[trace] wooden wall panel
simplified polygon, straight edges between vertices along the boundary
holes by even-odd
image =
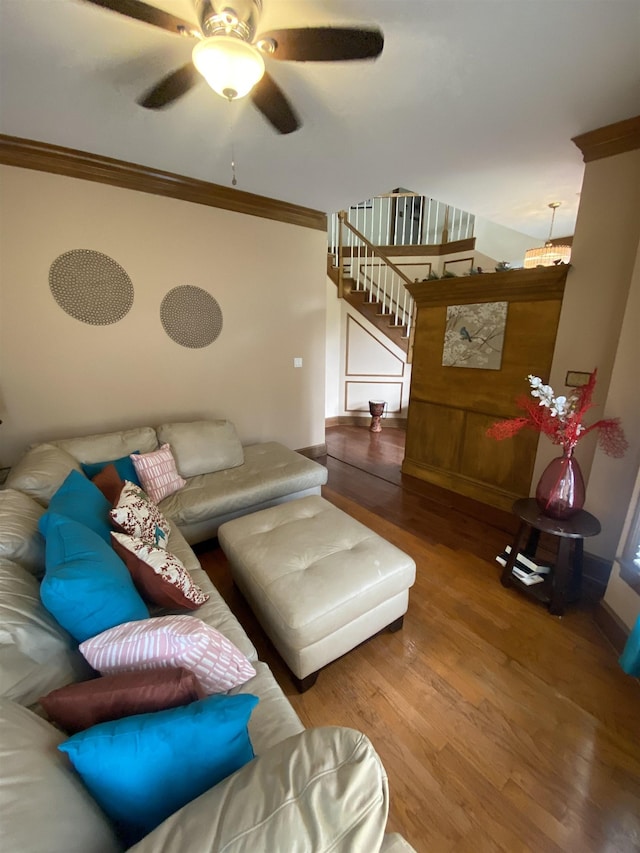
[[[567,268],[552,267],[534,270],[519,270],[457,280],[415,284],[410,289],[418,307],[415,335],[404,472],[438,484],[504,509],[510,509],[514,500],[529,494],[539,435],[529,430],[501,443],[486,437],[486,429],[497,420],[519,414],[516,399],[529,393],[528,374],[549,378]],[[508,301],[507,323],[500,370],[494,370],[441,366],[447,305]]]
[[[531,374],[549,376],[561,304],[559,300],[545,302],[509,303],[501,369],[497,371],[460,367],[442,367],[442,358],[447,306],[419,309],[414,346],[414,358],[412,370],[411,397],[444,405],[454,404],[461,408],[508,417],[516,412],[515,397],[528,393],[527,375]],[[451,396],[455,388],[455,401]]]
[[[512,439],[498,442],[486,436],[486,431],[497,419],[496,417],[467,411],[459,471],[464,475],[502,490],[521,495],[528,494],[539,436],[535,433],[527,430]]]
[[[410,407],[409,411],[405,454],[415,462],[449,470],[457,470],[464,430],[464,422],[465,414],[462,410],[444,406],[433,405],[416,400]]]

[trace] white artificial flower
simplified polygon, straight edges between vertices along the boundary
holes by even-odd
[[[539,399],[539,406],[548,408],[550,412],[550,416],[555,418],[564,423],[574,413],[578,398],[575,393],[568,397],[561,395],[556,397],[553,388],[549,385],[545,385],[539,377],[529,375],[528,378],[531,388],[531,396],[535,398]]]
[[[568,414],[568,404],[566,396],[560,396],[556,398],[552,407],[557,415],[561,419]]]

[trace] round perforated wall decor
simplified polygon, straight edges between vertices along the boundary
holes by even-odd
[[[190,285],[182,285],[174,288],[166,294],[162,301],[160,311],[161,321],[167,335],[174,341],[182,346],[190,348],[200,348],[210,345],[221,334],[223,322],[222,312],[218,303],[206,290]]]
[[[113,259],[99,252],[85,249],[75,249],[62,254],[52,263],[49,273],[49,283],[50,289],[57,303],[67,314],[83,322],[94,325],[104,325],[116,323],[126,315],[133,304],[134,294],[133,285],[126,271]]]

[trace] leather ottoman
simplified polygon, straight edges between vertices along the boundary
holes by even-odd
[[[301,692],[313,685],[321,668],[387,627],[398,631],[408,604],[408,592],[415,579],[415,563],[412,558],[365,526],[318,496],[308,496],[224,523],[218,530],[219,543],[228,559],[234,581],[294,676]]]

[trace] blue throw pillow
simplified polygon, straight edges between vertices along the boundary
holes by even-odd
[[[108,465],[113,463],[120,477],[123,481],[127,480],[139,486],[141,485],[134,464],[128,455],[117,459],[96,463],[81,463],[82,469],[87,478],[92,479]],[[134,451],[136,455],[141,451]]]
[[[177,810],[250,761],[254,756],[247,729],[249,718],[259,699],[251,694],[214,695],[178,708],[127,717],[97,725],[73,736],[58,747],[67,754],[91,794],[112,821],[127,847],[137,842]]]
[[[148,609],[135,588],[130,574],[123,562],[98,534],[78,522],[61,515],[49,513],[46,526],[45,573],[40,589],[41,602],[54,617],[79,643],[124,622],[146,619],[149,615]]]
[[[78,522],[98,534],[106,543],[110,544],[111,527],[109,513],[112,507],[99,488],[78,471],[72,470],[50,500],[47,513],[40,518],[39,523],[40,530],[46,538],[49,520],[49,516],[53,514],[64,516]]]

